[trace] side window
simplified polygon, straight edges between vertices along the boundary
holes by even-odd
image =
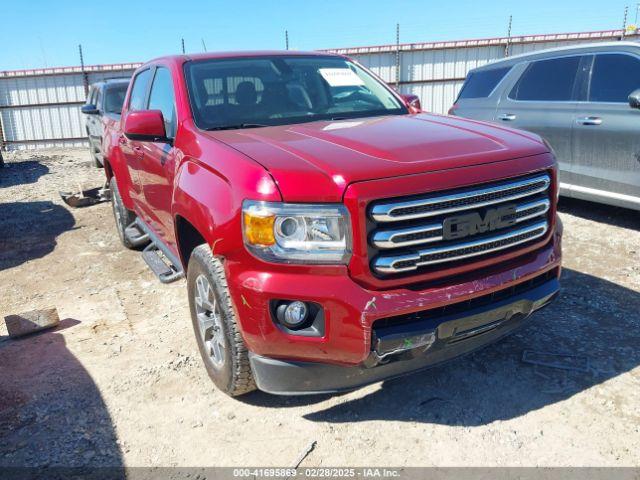
[[[160,67],[156,69],[149,100],[149,109],[162,111],[165,123],[166,134],[170,138],[175,137],[176,127],[176,118],[175,99],[171,74],[168,69]]]
[[[101,110],[102,90],[101,88],[97,88],[95,92],[95,94],[94,105],[98,108],[96,109]]]
[[[532,62],[509,94],[510,98],[516,100],[539,101],[570,101],[574,99],[574,85],[581,56],[572,56]]]
[[[150,68],[141,72],[135,77],[129,102],[129,110],[135,111],[137,110],[145,110],[145,98],[150,75]]]
[[[95,102],[96,88],[92,86],[87,97],[87,104],[91,104],[95,105]]]
[[[627,103],[629,94],[640,87],[640,60],[629,55],[619,54],[601,54],[595,56],[589,92],[589,101],[594,102],[612,102]]]
[[[498,84],[505,76],[512,67],[502,67],[470,73],[465,82],[459,95],[458,99],[473,98],[479,98],[488,97]]]

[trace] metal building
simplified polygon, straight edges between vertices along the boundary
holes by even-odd
[[[330,51],[350,56],[371,70],[402,93],[411,93],[419,96],[424,110],[442,114],[446,113],[453,103],[469,70],[498,59],[536,50],[568,46],[572,44],[619,40],[623,35],[622,29],[591,32],[537,35],[439,42],[405,44],[335,49]],[[625,40],[640,41],[640,36],[636,33],[624,35]]]
[[[383,79],[403,93],[418,94],[425,110],[445,114],[454,101],[468,71],[473,68],[503,57],[543,49],[582,43],[622,39],[640,41],[640,36],[636,33],[623,35],[623,30],[507,37],[453,41],[388,45],[337,49],[331,51],[348,55],[371,69]],[[91,66],[0,72],[0,148],[21,149],[60,146],[86,146],[86,131],[79,107],[85,101],[85,85],[106,78],[128,77],[139,64],[120,64]]]
[[[0,73],[0,146],[8,150],[54,147],[65,147],[86,146],[86,132],[80,108],[86,97],[86,86],[94,82],[109,78],[129,78],[138,64],[117,64],[80,67],[48,68],[35,70],[5,71]]]

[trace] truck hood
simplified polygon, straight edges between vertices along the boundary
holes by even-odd
[[[423,114],[316,122],[291,125],[211,132],[207,134],[255,160],[270,172],[277,184],[285,201],[314,202],[340,202],[347,185],[356,182],[429,172],[501,161],[543,153],[549,151],[536,135],[485,123],[451,117]]]

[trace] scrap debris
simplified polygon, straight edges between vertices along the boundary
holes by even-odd
[[[102,187],[98,187],[86,190],[83,190],[80,184],[77,192],[59,192],[61,197],[66,204],[74,208],[80,208],[89,206],[108,201],[110,200],[110,191],[107,184]]]
[[[318,442],[314,440],[309,444],[301,454],[297,460],[292,466],[291,468],[296,469],[297,469],[302,462],[315,448]]]
[[[555,368],[565,370],[571,370],[583,372],[589,372],[589,359],[585,356],[567,354],[563,354],[547,352],[538,352],[527,350],[523,351],[522,362],[547,367]]]
[[[52,308],[41,310],[35,310],[19,314],[5,316],[5,321],[9,337],[13,338],[37,332],[46,329],[52,328],[59,325],[60,321],[58,313],[56,308]]]

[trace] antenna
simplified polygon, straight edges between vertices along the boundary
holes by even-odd
[[[185,45],[184,38],[181,38],[181,41],[182,53],[185,54]]]
[[[289,39],[288,30],[285,30],[285,44],[286,50],[289,50]]]
[[[80,59],[81,73],[82,71],[84,89],[85,93],[85,97],[87,97],[89,92],[89,85],[88,76],[85,70],[82,45],[80,43],[78,46],[79,55]]]
[[[396,90],[399,90],[400,78],[400,26],[398,22],[396,25],[396,77],[395,81],[396,85]]]
[[[205,52],[207,52],[207,49],[204,39],[201,39],[203,50]]]
[[[512,27],[512,15],[510,15],[509,18],[507,36],[507,41],[505,47],[505,57],[508,57],[509,55],[511,35]]]

